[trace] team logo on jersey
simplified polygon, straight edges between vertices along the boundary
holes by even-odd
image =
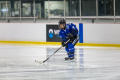
[[[48,34],[51,39],[54,35],[53,30],[53,29],[49,29],[49,33]]]

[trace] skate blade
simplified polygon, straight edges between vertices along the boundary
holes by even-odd
[[[68,60],[64,60],[65,63],[76,62],[75,59],[71,60],[70,59]]]

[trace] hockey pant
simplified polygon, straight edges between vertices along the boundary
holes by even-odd
[[[75,39],[68,43],[67,44],[65,48],[65,49],[67,52],[69,58],[72,57],[74,57],[75,49],[74,47],[79,40],[79,36],[78,34],[75,38]]]

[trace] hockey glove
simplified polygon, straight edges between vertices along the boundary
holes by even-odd
[[[64,41],[62,41],[62,46],[65,47],[66,46],[66,42]]]
[[[68,36],[70,40],[73,40],[74,38],[73,34],[69,33],[71,34],[67,34],[67,36]]]

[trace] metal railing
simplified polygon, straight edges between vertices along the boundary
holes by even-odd
[[[21,17],[21,0],[20,1],[19,5],[20,4],[19,8],[20,6],[20,17],[7,17],[7,0],[6,3],[6,17],[0,17],[0,19],[5,19],[7,23],[8,22],[10,21],[8,20],[14,19],[18,19],[20,23],[22,19],[27,19],[25,20],[29,19],[33,19],[33,22],[36,22],[36,19],[42,19],[40,20],[44,19],[48,19],[48,22],[52,22],[49,20],[54,19],[62,19],[60,18],[69,19],[79,19],[79,22],[82,22],[82,19],[87,19],[96,20],[97,24],[98,22],[98,20],[101,19],[112,19],[115,21],[112,23],[116,23],[116,19],[120,19],[120,16],[116,16],[115,13],[115,0],[113,0],[114,10],[114,15],[112,16],[98,16],[98,0],[96,0],[96,16],[81,16],[81,0],[79,0],[79,5],[80,9],[79,7],[80,11],[80,16],[71,16],[73,17],[69,16],[65,16],[65,0],[63,0],[64,2],[64,16],[63,17],[55,16],[50,16],[50,9],[48,6],[48,18],[39,18],[35,16],[35,0],[33,0],[33,5],[34,13],[33,17]],[[47,1],[49,1],[48,4],[49,6],[50,4],[50,0]]]

